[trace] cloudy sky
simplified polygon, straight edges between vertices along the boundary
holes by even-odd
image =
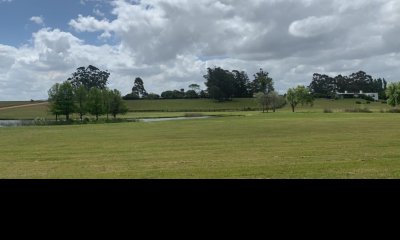
[[[400,81],[400,0],[185,0],[0,0],[0,100],[15,100],[46,99],[48,89],[55,83],[64,81],[80,66],[94,65],[111,72],[110,87],[119,89],[124,95],[131,90],[135,77],[141,76],[148,92],[159,93],[163,90],[185,88],[192,83],[197,83],[204,87],[203,75],[208,67],[219,66],[231,70],[235,69],[247,71],[250,77],[260,68],[266,70],[275,81],[276,88],[283,94],[288,88],[301,84],[308,85],[314,72],[332,75],[345,74],[363,70],[376,78],[383,77],[390,81]]]

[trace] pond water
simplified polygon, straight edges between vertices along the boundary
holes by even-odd
[[[184,117],[166,118],[153,118],[143,119],[139,119],[140,122],[147,122],[145,123],[156,122],[172,121],[181,120],[185,120],[202,119],[206,119],[211,117],[209,116],[204,116],[202,117]]]
[[[12,127],[28,125],[32,125],[33,123],[33,121],[31,120],[0,120],[0,127]]]

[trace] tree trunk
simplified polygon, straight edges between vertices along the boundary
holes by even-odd
[[[295,106],[293,105],[291,105],[292,109],[293,114],[295,111]]]

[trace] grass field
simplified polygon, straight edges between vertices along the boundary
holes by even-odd
[[[230,117],[150,123],[130,123],[95,125],[0,128],[0,178],[279,178],[400,178],[400,149],[398,141],[400,134],[397,130],[400,123],[400,115],[375,113],[368,114],[341,113],[325,114],[317,112],[311,113],[299,113],[281,112],[273,114],[264,114],[256,112],[245,112],[243,117]]]
[[[125,116],[121,116],[119,117],[138,118],[142,117],[181,116],[186,112],[210,112],[214,115],[214,112],[231,111],[242,111],[248,109],[257,109],[258,107],[254,99],[235,99],[230,102],[222,102],[222,103],[204,99],[199,99],[195,100],[150,100],[126,101],[127,104],[131,112]],[[325,109],[330,109],[336,112],[342,112],[347,108],[362,108],[366,107],[375,112],[389,109],[388,104],[376,103],[366,104],[366,100],[350,99],[336,101],[317,99],[313,107],[305,106],[299,106],[295,111],[302,112],[321,112]],[[38,118],[55,119],[55,117],[50,114],[46,105],[32,106],[15,109],[9,109],[1,110],[2,105],[11,104],[8,102],[0,102],[0,119],[33,119]],[[277,111],[281,112],[291,112],[290,106],[287,106]],[[360,101],[364,104],[356,104],[356,101]],[[21,101],[19,105],[23,105]],[[78,116],[73,117],[78,118]]]

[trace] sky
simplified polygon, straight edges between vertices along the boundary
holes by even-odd
[[[53,84],[65,81],[78,67],[92,65],[110,72],[109,87],[120,90],[124,95],[130,92],[136,77],[142,77],[147,91],[160,94],[163,90],[187,89],[190,84],[197,83],[205,89],[203,76],[209,67],[217,66],[230,70],[246,71],[250,78],[262,67],[274,80],[276,89],[282,94],[292,87],[310,84],[313,73],[322,73],[334,76],[340,74],[347,75],[362,70],[376,78],[384,78],[390,82],[400,81],[400,0],[189,0],[0,0],[0,101],[13,100],[47,99],[47,92]]]

